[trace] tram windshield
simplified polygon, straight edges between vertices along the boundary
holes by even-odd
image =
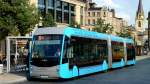
[[[32,51],[32,57],[31,61],[32,60],[31,64],[35,66],[42,67],[49,67],[58,65],[60,62],[60,55],[62,43],[62,40],[63,36],[61,35],[37,35],[39,36],[34,36]]]
[[[41,36],[35,36],[35,40],[33,44],[33,49],[32,53],[33,51],[32,58],[47,58],[56,57],[60,57],[61,48],[62,40],[62,35],[41,35],[43,36],[39,35]]]

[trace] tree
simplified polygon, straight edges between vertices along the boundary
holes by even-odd
[[[125,27],[124,26],[123,31],[119,32],[116,32],[117,35],[121,37],[128,38],[132,38],[131,34],[129,30],[129,28]]]
[[[4,39],[7,35],[8,36],[9,33],[10,35],[15,33],[16,32],[12,32],[16,30],[16,27],[14,21],[15,21],[12,16],[13,16],[14,10],[13,12],[11,5],[10,7],[10,3],[9,5],[7,1],[6,3],[6,0],[5,1],[4,3],[4,0],[0,0],[0,5],[1,3],[0,8],[0,40]]]
[[[14,21],[10,18],[12,17],[6,17],[4,18],[0,17],[0,40],[4,39],[7,35],[8,37],[8,33],[10,35],[14,34],[12,35],[16,35],[17,33],[17,31],[15,31],[16,29],[15,25],[13,25],[15,24],[11,22]]]
[[[108,23],[104,23],[106,22],[102,19],[98,19],[97,22],[98,23],[94,26],[93,30],[97,32],[104,33],[111,34],[113,30],[113,26],[112,26]]]
[[[19,34],[23,36],[27,33],[31,32],[32,30],[38,22],[39,20],[37,10],[33,4],[32,6],[29,2],[29,0],[0,0],[0,28],[1,31],[0,32],[1,33],[0,38],[3,39],[7,36],[10,35],[17,35]]]
[[[34,7],[36,6],[30,4],[29,1],[30,0],[15,0],[14,5],[15,8],[13,9],[16,10],[16,18],[15,19],[16,25],[21,36],[23,36],[28,33],[32,31],[32,30],[39,21],[38,11],[37,13],[38,10]]]
[[[45,16],[44,18],[43,16],[43,26],[46,27],[52,27],[56,26],[56,23],[55,23],[53,18],[51,14],[49,13],[48,12]]]

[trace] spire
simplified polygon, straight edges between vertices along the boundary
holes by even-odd
[[[139,0],[139,3],[137,13],[144,13],[143,9],[142,0]]]
[[[144,18],[144,12],[142,2],[142,0],[139,0],[138,8],[136,14],[136,19],[142,19]],[[141,18],[141,17],[142,17],[143,18]]]

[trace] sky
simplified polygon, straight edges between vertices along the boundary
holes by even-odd
[[[107,7],[115,9],[116,13],[116,16],[119,17],[124,18],[128,23],[128,25],[134,25],[135,23],[135,19],[136,13],[138,6],[139,0],[93,0],[94,3],[95,1],[98,7],[107,6]],[[145,27],[147,27],[147,20],[146,20],[148,16],[148,11],[150,11],[150,0],[142,0],[144,10],[145,18],[144,24],[145,22]]]

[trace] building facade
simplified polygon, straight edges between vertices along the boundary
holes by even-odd
[[[139,0],[138,8],[137,8],[135,20],[135,33],[136,31],[135,35],[136,47],[137,51],[137,55],[139,55],[139,56],[143,54],[144,42],[144,38],[143,40],[144,36],[144,22],[145,18],[144,13],[142,2],[142,0]]]
[[[139,0],[138,8],[136,14],[135,23],[135,27],[137,32],[143,32],[144,30],[144,16],[145,18],[144,13],[142,2],[142,0]]]
[[[100,20],[100,18],[106,21],[104,22],[107,23],[108,23],[114,27],[114,32],[113,33],[114,35],[116,31],[119,32],[121,32],[123,29],[124,28],[128,26],[127,22],[121,18],[116,17],[115,12],[115,10],[114,9],[110,9],[106,7],[95,7],[95,3],[89,3],[89,6],[87,7],[89,7],[86,12],[86,27],[88,30],[92,30],[92,29],[96,23],[99,18]]]
[[[43,16],[47,13],[53,14],[52,15],[54,20],[57,24],[58,26],[61,25],[66,25],[71,24],[72,21],[74,21],[78,23],[78,24],[85,25],[85,14],[86,0],[31,0],[31,4],[35,4],[42,16],[43,14]]]

